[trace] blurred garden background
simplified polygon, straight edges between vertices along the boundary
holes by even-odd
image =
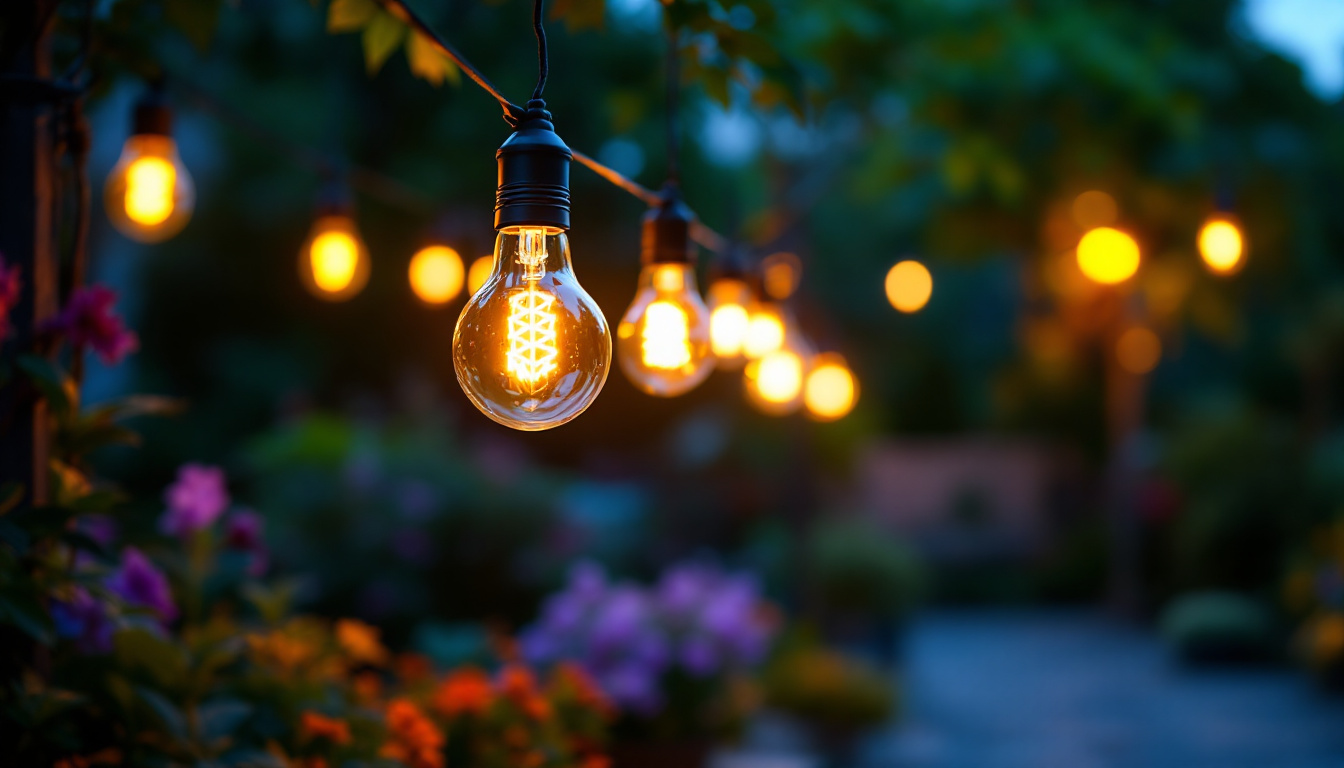
[[[63,276],[74,267],[82,135],[93,192],[83,292],[62,276],[60,306],[33,309],[31,258],[14,246],[28,200],[0,199],[0,330],[6,465],[0,518],[3,762],[14,765],[577,766],[1321,767],[1344,762],[1344,42],[1344,5],[1328,0],[555,0],[547,10],[551,70],[545,98],[567,143],[652,190],[666,177],[664,49],[669,24],[681,42],[681,190],[688,205],[730,245],[698,252],[702,289],[733,259],[753,273],[814,351],[842,354],[858,383],[853,409],[833,420],[759,411],[732,365],[680,398],[649,397],[614,369],[592,407],[551,432],[515,433],[479,414],[460,389],[452,365],[453,329],[470,289],[439,305],[420,300],[407,279],[411,255],[431,241],[454,248],[464,268],[492,251],[494,151],[510,132],[497,107],[386,3],[314,0],[46,0],[4,13],[5,141],[44,109],[54,137],[49,156],[9,142],[0,174],[51,164],[54,258]],[[195,185],[194,213],[176,237],[148,245],[119,233],[101,197],[147,92],[171,106],[173,138]],[[614,328],[635,293],[645,204],[576,164],[571,174],[574,270]],[[530,2],[451,0],[410,5],[519,104],[537,77]],[[301,281],[295,263],[332,180],[345,184],[369,257],[368,284],[345,302],[320,301]],[[50,490],[41,504],[14,451],[33,444],[15,414],[34,407],[51,445]],[[20,79],[62,74],[88,90],[35,108]],[[50,70],[23,70],[33,12],[50,39]],[[1205,237],[1211,220],[1232,225],[1236,255]]]

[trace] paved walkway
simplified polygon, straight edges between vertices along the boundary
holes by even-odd
[[[1248,669],[1193,671],[1174,664],[1156,637],[1088,613],[976,613],[930,615],[915,622],[909,639],[902,690],[906,700],[906,717],[897,728],[874,739],[865,752],[864,768],[1344,768],[1344,702],[1317,694],[1302,676],[1291,671]]]

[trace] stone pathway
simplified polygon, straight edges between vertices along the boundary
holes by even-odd
[[[1316,693],[1303,676],[1286,669],[1189,670],[1174,663],[1154,635],[1088,613],[968,613],[931,614],[914,623],[908,642],[902,691],[907,715],[899,726],[874,738],[864,751],[863,768],[1344,768],[1344,702]]]

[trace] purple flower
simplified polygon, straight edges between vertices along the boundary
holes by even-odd
[[[149,608],[164,622],[172,621],[178,615],[167,579],[140,551],[132,547],[128,547],[123,550],[122,566],[108,578],[107,587],[129,604]]]
[[[51,611],[58,636],[75,639],[81,650],[87,653],[105,653],[111,650],[112,640],[112,625],[105,606],[81,587],[74,587],[68,600],[57,600],[52,603]]]
[[[258,551],[264,547],[263,537],[264,521],[262,517],[252,510],[239,510],[231,515],[226,522],[225,535],[225,545],[232,549],[247,551]]]
[[[112,307],[116,300],[116,293],[105,286],[96,285],[76,290],[62,312],[43,326],[44,331],[64,334],[71,345],[77,348],[91,347],[107,365],[113,365],[138,348],[138,337],[132,332],[127,330],[121,318],[114,314]]]
[[[229,505],[224,472],[218,468],[187,463],[179,469],[177,481],[165,491],[165,502],[168,508],[160,520],[161,529],[165,534],[183,537],[189,536],[210,526]]]
[[[105,547],[110,546],[117,536],[118,532],[118,526],[116,520],[108,515],[99,514],[81,515],[76,524],[78,529],[99,544]]]
[[[20,293],[20,268],[16,265],[8,267],[0,257],[0,341],[4,340],[10,334],[9,315],[18,302]]]

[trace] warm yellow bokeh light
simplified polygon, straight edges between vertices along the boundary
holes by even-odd
[[[801,260],[796,254],[789,252],[779,252],[762,259],[761,266],[762,286],[766,295],[772,299],[779,301],[789,298],[796,290],[801,280],[802,268]]]
[[[749,374],[754,374],[755,389],[761,399],[770,404],[784,404],[798,398],[803,382],[803,364],[798,355],[786,349],[782,349],[767,354],[753,363]]]
[[[488,255],[475,259],[468,270],[467,283],[469,292],[474,295],[485,283],[489,278],[494,268],[494,255]]]
[[[356,274],[359,258],[359,246],[352,234],[342,231],[328,231],[320,234],[312,241],[309,251],[314,282],[320,290],[330,293],[340,293],[350,286]]]
[[[135,223],[145,226],[153,226],[165,222],[173,212],[177,172],[173,164],[164,158],[152,156],[142,156],[131,163],[126,172],[126,189],[124,199],[126,215]]]
[[[462,290],[464,279],[464,269],[462,259],[454,249],[440,245],[432,245],[421,249],[412,258],[409,268],[409,281],[414,292],[423,301],[430,304],[441,304],[453,300]]]
[[[750,313],[743,347],[745,355],[750,359],[756,359],[781,348],[785,338],[785,328],[782,316],[777,307],[770,304],[759,304]]]
[[[1115,352],[1118,363],[1126,372],[1136,375],[1147,374],[1155,368],[1160,360],[1162,351],[1161,342],[1155,333],[1146,327],[1137,326],[1128,329],[1117,339]]]
[[[1236,270],[1241,264],[1244,248],[1243,235],[1235,223],[1223,218],[1212,218],[1203,225],[1198,237],[1198,247],[1203,260],[1211,271],[1221,274],[1227,274]]]
[[[728,366],[743,355],[745,341],[749,326],[749,316],[750,290],[744,281],[731,277],[724,277],[714,281],[710,287],[708,302],[711,311],[710,326],[711,350],[723,366]]]
[[[889,270],[885,280],[885,290],[888,300],[895,309],[904,313],[914,313],[923,308],[930,299],[933,289],[933,281],[930,271],[920,262],[912,260],[906,260],[898,263]]]
[[[1074,201],[1071,207],[1071,211],[1074,222],[1081,228],[1085,230],[1114,224],[1118,218],[1118,205],[1112,196],[1105,192],[1096,190],[1081,193]]]
[[[804,402],[810,417],[819,421],[834,421],[842,418],[852,411],[857,399],[857,382],[842,356],[831,354],[817,356],[806,378],[803,392]]]
[[[646,309],[641,341],[642,360],[645,366],[657,369],[676,370],[691,362],[689,317],[686,311],[676,303],[668,300],[658,300],[650,304]]]
[[[1140,250],[1136,241],[1129,235],[1119,230],[1107,227],[1099,227],[1086,232],[1077,246],[1077,263],[1082,272],[1093,281],[1108,285],[1118,284],[1132,277],[1138,269],[1140,262]]]

